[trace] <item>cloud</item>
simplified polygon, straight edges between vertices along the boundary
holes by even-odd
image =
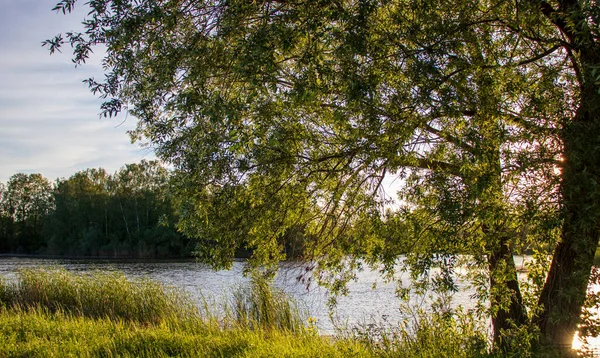
[[[3,11],[0,15],[0,47],[2,51],[0,55],[0,181],[5,182],[12,175],[18,172],[39,172],[51,179],[70,176],[77,171],[92,167],[103,167],[112,172],[127,163],[154,158],[152,151],[131,144],[127,131],[135,128],[136,118],[121,115],[115,119],[99,119],[98,115],[102,101],[91,94],[82,80],[91,77],[103,77],[103,72],[100,65],[102,54],[98,53],[84,66],[76,68],[66,53],[50,56],[47,50],[41,47],[41,41],[62,31],[76,29],[85,14],[82,0],[77,3],[78,13],[66,16],[53,14],[50,10],[57,0],[0,0]]]

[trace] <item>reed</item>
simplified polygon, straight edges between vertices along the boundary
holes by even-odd
[[[250,281],[248,286],[238,288],[233,294],[233,299],[231,305],[226,308],[226,321],[231,322],[238,326],[253,329],[266,329],[285,330],[293,332],[297,332],[304,329],[304,320],[295,301],[288,296],[283,290],[273,286],[272,281],[257,271],[250,274]]]
[[[485,329],[482,325],[472,314],[456,311],[451,314],[443,314],[418,310],[409,313],[410,319],[399,325],[376,324],[372,323],[356,327],[349,331],[339,333],[339,335],[361,342],[372,351],[374,355],[381,357],[410,357],[455,358],[492,357],[494,353],[488,351],[488,340]]]
[[[198,310],[191,299],[178,290],[147,279],[130,279],[121,273],[111,272],[95,272],[75,274],[62,269],[43,269],[25,269],[18,272],[16,281],[11,283],[3,283],[0,290],[0,300],[7,306],[26,308],[40,307],[53,312],[60,311],[71,314],[95,318],[108,318],[114,320],[134,321],[152,324],[167,320],[186,320],[199,315]]]

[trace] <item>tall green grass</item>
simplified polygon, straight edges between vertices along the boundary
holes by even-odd
[[[251,330],[239,328],[224,329],[200,325],[174,325],[170,322],[153,325],[107,319],[93,319],[81,316],[75,316],[58,311],[52,313],[40,308],[26,310],[20,309],[0,309],[0,357],[208,357],[340,357],[373,357],[372,351],[360,343],[349,341],[334,342],[319,336],[273,330]]]
[[[321,337],[314,327],[305,327],[296,305],[281,291],[272,287],[271,282],[258,274],[252,275],[249,286],[240,288],[234,295],[224,315],[219,316],[214,310],[214,305],[206,305],[202,313],[191,300],[181,292],[151,281],[130,279],[122,274],[97,272],[74,274],[61,269],[34,269],[20,271],[13,282],[0,281],[0,357],[168,357],[172,356],[185,357],[462,357],[487,356],[486,335],[466,316],[449,316],[420,313],[418,321],[411,325],[396,327],[368,326],[355,330],[351,336]]]
[[[71,314],[94,318],[108,318],[114,320],[136,321],[142,323],[153,324],[168,320],[187,320],[198,316],[199,312],[192,300],[180,291],[147,279],[131,279],[121,273],[111,272],[94,272],[77,274],[61,269],[39,269],[24,269],[18,272],[16,281],[8,283],[3,281],[0,285],[0,301],[7,307],[33,308],[40,307],[51,312],[59,311]]]
[[[409,314],[412,318],[403,324],[397,325],[376,324],[372,323],[360,326],[341,334],[364,344],[376,355],[382,357],[420,357],[443,358],[451,357],[458,358],[487,357],[494,356],[495,353],[488,350],[488,337],[484,326],[470,314],[458,311],[451,315],[447,314],[418,310]]]
[[[0,282],[0,357],[243,357],[373,357],[373,352],[358,341],[333,341],[319,336],[312,331],[302,329],[302,321],[280,290],[272,291],[269,281],[255,277],[248,288],[237,292],[234,300],[236,316],[221,317],[222,322],[215,322],[218,316],[206,305],[207,314],[199,312],[191,300],[180,292],[148,280],[132,280],[119,273],[103,273],[99,272],[76,274],[60,269],[21,270],[14,282]]]
[[[247,286],[243,286],[233,293],[233,299],[231,305],[226,308],[226,319],[241,327],[245,327],[251,329],[266,329],[285,330],[293,332],[298,332],[305,328],[303,318],[299,311],[297,304],[283,291],[273,286],[271,281],[259,272],[253,272],[250,276],[250,282]]]

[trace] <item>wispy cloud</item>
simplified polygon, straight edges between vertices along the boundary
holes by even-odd
[[[18,172],[39,172],[50,179],[69,176],[78,170],[101,166],[112,172],[125,164],[145,158],[150,159],[154,157],[151,151],[131,144],[126,131],[135,128],[135,118],[122,115],[114,119],[99,119],[98,114],[101,101],[93,96],[82,82],[86,77],[103,77],[99,53],[86,65],[76,69],[66,53],[50,56],[47,50],[41,47],[41,41],[58,33],[79,28],[79,23],[84,18],[83,0],[77,3],[78,12],[67,16],[57,15],[51,11],[57,0],[0,0],[0,76],[0,181],[6,182],[9,176]]]

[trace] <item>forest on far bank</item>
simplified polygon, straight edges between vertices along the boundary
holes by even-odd
[[[0,253],[69,256],[124,257],[146,257],[150,258],[190,256],[194,246],[190,240],[176,231],[176,215],[168,193],[169,171],[158,162],[144,160],[139,163],[127,164],[112,175],[102,168],[79,171],[67,179],[61,178],[53,182],[39,174],[18,173],[11,176],[7,183],[0,183]]]
[[[169,188],[171,172],[157,161],[143,160],[139,163],[128,164],[112,174],[102,168],[81,170],[68,178],[60,178],[52,182],[41,174],[16,173],[5,183],[0,182],[0,254],[48,255],[52,256],[126,258],[173,258],[190,257],[199,245],[212,245],[211,240],[194,240],[177,231],[178,215]],[[248,255],[248,250],[239,247],[236,255],[243,257]]]

